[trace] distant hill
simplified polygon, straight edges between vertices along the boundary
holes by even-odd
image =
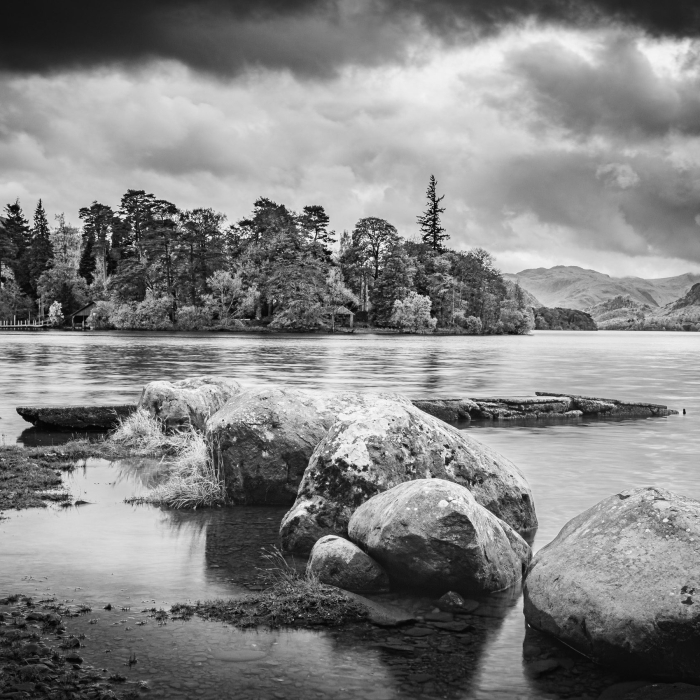
[[[661,308],[640,303],[628,296],[619,296],[600,303],[587,309],[588,313],[593,317],[601,330],[683,330],[700,331],[700,283],[695,283],[685,295]]]
[[[648,304],[642,303],[628,296],[617,296],[590,307],[586,310],[593,318],[601,330],[624,330],[638,325],[651,316],[660,311],[657,306],[652,307]]]
[[[693,285],[700,282],[700,274],[687,273],[681,276],[653,279],[646,279],[635,277],[616,278],[596,271],[575,266],[557,266],[550,268],[527,269],[516,274],[503,274],[506,279],[519,284],[525,290],[536,297],[545,306],[583,310],[617,297],[628,298],[643,305],[658,309],[684,296]]]

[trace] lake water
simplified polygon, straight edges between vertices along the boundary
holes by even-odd
[[[700,333],[538,332],[526,337],[332,336],[94,333],[0,333],[0,430],[6,443],[53,439],[28,428],[13,409],[21,404],[135,403],[143,384],[154,379],[178,379],[199,374],[223,374],[251,385],[276,381],[310,389],[393,390],[415,398],[531,394],[539,390],[663,403],[688,414],[657,419],[576,422],[563,425],[471,426],[471,434],[510,458],[523,470],[533,489],[540,525],[534,544],[536,550],[551,540],[568,520],[605,497],[626,488],[654,484],[700,499],[700,371]],[[110,464],[96,460],[66,478],[73,493],[92,504],[75,508],[22,511],[0,522],[0,594],[16,591],[52,594],[101,607],[108,602],[135,610],[87,628],[86,659],[99,666],[111,658],[104,649],[136,650],[148,661],[133,672],[152,672],[154,692],[169,697],[229,697],[221,690],[234,680],[240,687],[238,697],[322,697],[332,693],[348,697],[391,698],[406,696],[407,680],[368,644],[343,642],[327,632],[240,633],[230,628],[197,621],[157,629],[155,625],[128,628],[142,606],[241,594],[252,578],[262,544],[273,543],[283,509],[252,508],[181,513],[124,504],[124,498],[142,493],[154,480],[153,463]],[[456,698],[539,698],[584,695],[575,678],[551,687],[529,674],[523,663],[524,625],[520,598],[504,602],[486,625],[468,682],[456,688]],[[222,648],[265,649],[259,661],[234,665],[220,658]],[[342,694],[329,679],[336,672],[345,678]],[[403,601],[419,609],[431,601]],[[430,681],[421,690],[430,697]]]

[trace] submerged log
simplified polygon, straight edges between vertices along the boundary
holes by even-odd
[[[17,407],[17,413],[23,418],[37,427],[62,430],[108,430],[116,427],[120,420],[127,417],[136,410],[136,405],[128,404],[121,405],[71,406],[47,406],[41,407],[31,406]]]

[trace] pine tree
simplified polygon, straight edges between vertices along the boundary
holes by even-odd
[[[36,293],[38,278],[51,266],[53,259],[53,249],[50,237],[49,225],[41,199],[40,199],[35,210],[33,226],[31,232],[32,239],[29,249],[29,263],[30,283],[33,291]]]
[[[335,235],[333,231],[328,232],[328,227],[330,219],[326,213],[324,207],[320,205],[309,205],[304,207],[303,212],[299,217],[299,223],[302,228],[307,234],[310,243],[320,245],[326,253],[330,254],[330,246],[335,243]]]
[[[30,282],[28,250],[31,242],[31,237],[29,224],[22,211],[19,200],[15,200],[14,204],[6,204],[5,209],[5,227],[15,247],[14,258],[8,258],[5,262],[9,264],[14,273],[15,280],[24,294],[32,293]]]
[[[441,225],[440,215],[445,211],[445,207],[440,207],[440,202],[444,199],[444,195],[438,198],[436,191],[437,181],[432,173],[426,193],[427,199],[427,207],[424,213],[417,218],[422,234],[422,241],[437,253],[441,253],[445,251],[444,241],[449,240],[449,235],[445,233],[445,229]]]

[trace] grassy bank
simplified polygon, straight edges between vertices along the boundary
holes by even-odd
[[[21,448],[2,446],[0,450],[0,518],[3,511],[46,506],[48,502],[66,502],[70,500],[70,495],[62,485],[61,470],[73,467],[55,456],[50,450],[25,450]]]
[[[121,422],[118,428],[105,438],[93,441],[83,439],[71,441],[61,446],[26,448],[15,446],[0,446],[0,514],[3,510],[45,507],[51,502],[69,503],[72,497],[62,484],[61,473],[74,468],[89,458],[103,458],[111,461],[139,457],[150,457],[162,460],[165,479],[147,495],[131,501],[151,503],[173,508],[211,507],[225,503],[225,493],[219,473],[215,467],[211,449],[203,434],[193,430],[166,434],[159,422],[144,411],[137,411]]]

